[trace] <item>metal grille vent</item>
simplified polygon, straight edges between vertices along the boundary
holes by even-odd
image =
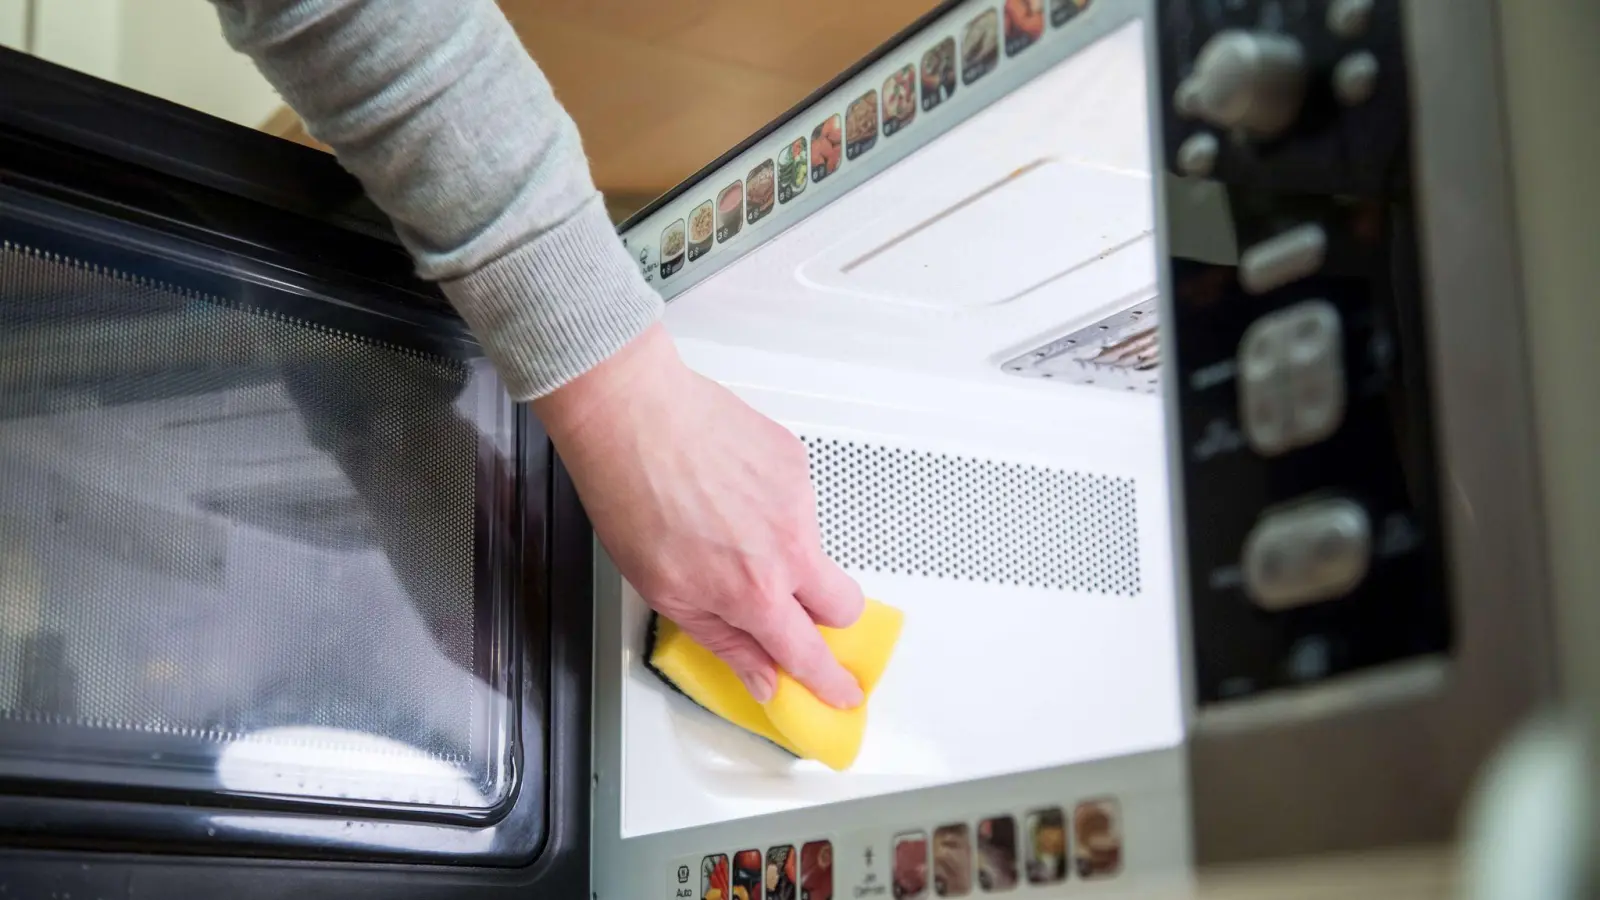
[[[1159,310],[1157,298],[1151,297],[1002,364],[1002,370],[1012,375],[1053,380],[1059,383],[1086,385],[1121,391],[1149,394],[1158,393],[1160,388]]]
[[[815,437],[801,437],[809,451],[825,550],[841,565],[860,570],[1126,596],[1137,595],[1141,589],[1136,486],[1132,479]]]

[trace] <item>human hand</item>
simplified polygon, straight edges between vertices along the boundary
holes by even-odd
[[[822,552],[805,448],[789,431],[749,407],[722,386],[693,372],[681,361],[666,331],[658,324],[608,360],[533,405],[566,464],[601,543],[645,601],[730,665],[758,701],[771,699],[779,667],[834,707],[853,708],[864,700],[859,684],[834,658],[815,626],[845,627],[857,620],[865,605],[859,585]]]

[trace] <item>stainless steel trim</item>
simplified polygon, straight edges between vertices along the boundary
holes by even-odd
[[[1600,75],[1600,5],[1588,0],[1565,0],[1552,4],[1500,0],[1497,7],[1513,176],[1528,314],[1528,332],[1544,483],[1551,577],[1561,653],[1563,701],[1588,755],[1590,839],[1600,838],[1600,655],[1593,646],[1600,627],[1600,556],[1594,552],[1594,536],[1600,532],[1600,471],[1594,464],[1596,446],[1600,444],[1600,406],[1593,397],[1600,373],[1593,342],[1600,333],[1600,307],[1593,302],[1594,285],[1600,282],[1600,241],[1596,241],[1595,211],[1600,208],[1600,178],[1595,177],[1595,161],[1600,149],[1600,123],[1593,92]],[[1600,889],[1600,853],[1590,853],[1591,889]]]
[[[1457,627],[1457,648],[1442,681],[1431,691],[1397,690],[1408,670],[1257,701],[1263,728],[1222,727],[1247,715],[1241,710],[1200,714],[1189,750],[1199,865],[1447,840],[1454,835],[1463,798],[1484,760],[1519,721],[1554,691],[1538,474],[1500,88],[1493,0],[1411,1],[1403,4],[1411,70],[1428,322],[1447,536]],[[1169,427],[1175,427],[1177,409],[1169,402]],[[1341,703],[1327,703],[1331,691],[1344,696]]]

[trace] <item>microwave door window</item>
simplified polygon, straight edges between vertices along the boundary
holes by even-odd
[[[272,291],[248,291],[261,306],[153,282],[11,243],[0,256],[0,643],[0,777],[267,795],[291,800],[390,804],[481,813],[504,802],[512,791],[505,609],[489,576],[486,510],[511,496],[485,476],[481,459],[506,446],[510,407],[486,367],[310,323],[277,309]]]

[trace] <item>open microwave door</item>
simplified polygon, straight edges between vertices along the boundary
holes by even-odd
[[[25,894],[339,897],[372,890],[393,898],[460,890],[477,897],[583,893],[586,880],[587,718],[589,529],[536,421],[511,400],[477,345],[434,288],[418,280],[388,225],[331,157],[0,49],[0,606],[0,887]]]

